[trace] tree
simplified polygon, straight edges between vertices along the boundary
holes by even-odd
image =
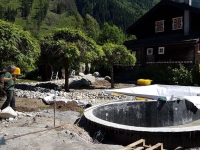
[[[33,0],[21,0],[21,9],[20,7],[21,11],[21,17],[23,18],[27,18],[30,14],[33,3]]]
[[[91,16],[87,14],[85,17],[84,21],[84,25],[85,31],[88,36],[92,38],[93,38],[96,42],[100,33],[100,28],[98,22]]]
[[[118,45],[110,43],[106,43],[108,44],[104,44],[102,49],[103,49],[105,55],[103,59],[104,65],[104,66],[110,70],[111,76],[111,88],[114,88],[113,71],[113,65],[115,64],[130,65],[134,65],[136,61],[135,55],[131,54],[132,53],[128,50],[127,49],[124,45]]]
[[[38,10],[36,11],[35,18],[37,20],[36,23],[38,30],[39,31],[43,21],[45,18],[47,14],[49,5],[49,1],[47,0],[39,0]]]
[[[4,14],[4,19],[7,21],[11,22],[15,22],[15,18],[17,14],[17,10],[15,9],[10,8],[12,7],[7,7],[7,8]]]
[[[25,31],[19,26],[3,21],[0,20],[0,65],[1,69],[7,65],[11,63],[16,65],[19,66],[24,73],[31,71],[35,67],[35,63],[37,60],[39,56],[40,52],[40,47],[38,41],[34,38],[33,38],[29,32]]]
[[[107,23],[105,23],[102,29],[102,31],[99,36],[99,40],[100,44],[108,43],[121,44],[122,44],[125,39],[125,36],[122,30],[121,30],[116,26],[114,25],[112,26]]]
[[[53,64],[58,64],[56,65],[64,64],[65,68],[65,91],[69,92],[68,80],[69,76],[69,69],[71,66],[75,66],[79,65],[80,62],[84,62],[86,63],[91,62],[94,60],[100,59],[103,54],[104,54],[100,46],[97,45],[95,41],[85,35],[82,31],[78,30],[71,29],[65,28],[60,28],[62,29],[57,29],[51,34],[42,38],[41,43],[41,50],[43,58],[47,57],[46,62]]]

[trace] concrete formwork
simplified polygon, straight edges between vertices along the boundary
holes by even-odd
[[[169,149],[173,149],[179,146],[187,148],[200,146],[200,112],[191,102],[184,100],[178,101],[167,101],[129,101],[117,102],[109,103],[91,107],[85,110],[84,114],[86,118],[92,134],[100,130],[106,134],[105,137],[107,139],[122,145],[127,145],[131,143],[140,139],[145,139],[147,144],[163,143],[165,148]]]

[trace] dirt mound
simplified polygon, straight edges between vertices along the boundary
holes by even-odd
[[[70,102],[66,103],[62,101],[56,101],[56,105],[55,103],[56,107],[56,110],[61,111],[68,111],[69,110],[78,112],[83,110],[84,109],[80,106],[77,106],[79,105],[75,102]],[[54,104],[53,104],[48,108],[50,109],[54,109]]]
[[[46,105],[41,99],[34,99],[22,98],[16,97],[16,110],[20,112],[32,112],[41,110],[50,109],[54,109],[54,104],[50,105]],[[57,101],[56,104],[56,110],[59,111],[67,111],[69,110],[79,112],[83,110],[84,109],[75,102],[70,102],[66,103],[62,101]],[[0,102],[0,109],[3,104],[5,100],[5,99],[1,101]]]

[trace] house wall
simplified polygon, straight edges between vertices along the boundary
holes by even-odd
[[[193,33],[199,31],[200,31],[200,15],[195,13],[190,12],[192,13],[190,14],[191,20],[191,33]]]
[[[175,7],[166,5],[159,8],[158,9],[158,10],[154,12],[141,23],[140,26],[139,26],[133,30],[133,32],[136,36],[138,40],[144,38],[157,37],[161,36],[165,36],[175,34],[184,34],[184,10],[180,9],[178,9]],[[200,31],[200,14],[194,13],[195,12],[190,12],[189,16],[190,18],[191,19],[185,22],[190,22],[189,25],[189,32],[192,33],[199,31]],[[177,17],[183,17],[182,22],[182,29],[172,30],[172,18],[176,18]],[[164,20],[164,31],[162,32],[155,32],[155,22],[160,20]]]
[[[126,41],[125,44],[127,48],[133,51],[136,51],[136,66],[138,68],[157,63],[166,64],[171,63],[176,64],[180,63],[189,68],[192,68],[196,61],[200,62],[200,44],[196,43],[200,37],[200,12],[195,8],[189,12],[189,11],[183,9],[189,8],[185,6],[177,7],[179,5],[173,4],[174,5],[161,5],[154,10],[150,12],[129,28],[126,33],[133,34],[137,37],[136,43],[135,41]],[[173,19],[178,17],[182,17],[182,24],[181,28],[175,30],[172,26],[173,24]],[[157,32],[155,30],[156,25],[156,21],[161,21],[164,20],[164,27],[163,31]],[[165,47],[164,54],[158,54],[158,47]],[[147,48],[153,48],[153,55],[147,55]],[[153,46],[145,47],[148,45],[152,45]],[[161,46],[154,46],[159,45]],[[160,44],[163,43],[163,45]]]
[[[198,54],[197,51],[197,50],[194,44],[179,44],[175,45],[159,46],[148,47],[150,48],[153,48],[153,54],[151,55],[147,55],[147,48],[141,49],[137,49],[136,56],[137,60],[136,64],[139,66],[143,66],[148,64],[161,63],[179,63],[188,64],[192,64],[196,61],[194,60],[200,60],[200,49]],[[160,47],[164,47],[164,54],[159,54],[158,52],[158,48]],[[199,46],[198,47],[199,49]]]
[[[200,64],[200,44],[199,43],[194,47],[196,48],[195,53],[195,61],[198,61]]]
[[[152,14],[146,19],[145,19],[144,23],[142,23],[138,28],[137,26],[137,30],[134,32],[138,40],[144,38],[156,37],[169,35],[174,34],[182,34],[184,33],[184,29],[172,30],[172,18],[180,17],[184,17],[184,10],[181,10],[171,6],[172,7],[166,6],[160,7],[157,11]],[[164,20],[164,31],[162,32],[155,32],[155,21],[159,21],[160,20]]]
[[[138,48],[140,49],[134,49],[133,51],[137,52],[135,53],[136,57],[136,64],[139,66],[143,64],[144,64],[144,57],[143,59],[144,53],[144,49],[142,48]]]

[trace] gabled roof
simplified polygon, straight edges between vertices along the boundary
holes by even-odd
[[[198,32],[188,35],[173,35],[158,37],[150,38],[146,38],[139,40],[137,40],[125,41],[124,44],[128,49],[137,48],[143,48],[157,46],[163,46],[175,44],[197,43],[199,42],[200,34],[200,32]]]
[[[138,20],[133,24],[129,27],[128,27],[126,31],[128,34],[132,34],[133,29],[137,28],[137,26],[138,26],[146,19],[150,16],[157,10],[161,7],[165,5],[173,6],[174,7],[184,10],[189,10],[190,12],[194,12],[198,14],[200,14],[200,9],[192,6],[187,5],[189,4],[184,3],[180,3],[168,0],[162,0],[150,10]]]

